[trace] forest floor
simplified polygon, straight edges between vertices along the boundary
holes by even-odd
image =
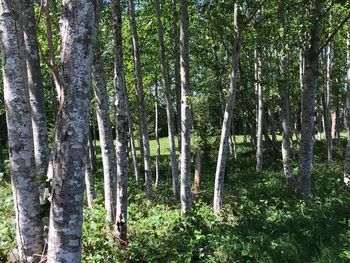
[[[225,179],[224,198],[224,207],[221,219],[216,218],[212,212],[213,188],[218,141],[212,141],[207,152],[203,157],[201,188],[199,194],[193,196],[193,210],[185,221],[181,220],[179,202],[172,197],[167,138],[161,138],[161,168],[160,183],[155,190],[153,202],[147,201],[142,187],[136,185],[130,168],[128,243],[122,247],[113,237],[113,226],[105,224],[105,212],[103,202],[103,180],[101,155],[97,156],[97,171],[95,175],[95,184],[97,196],[94,209],[84,209],[83,240],[83,262],[90,262],[350,262],[350,191],[343,184],[343,163],[346,143],[345,138],[334,144],[334,161],[327,165],[325,144],[321,140],[315,143],[314,171],[312,176],[313,196],[308,200],[301,200],[297,188],[286,185],[283,175],[280,153],[265,152],[263,173],[255,173],[255,154],[250,144],[245,144],[241,137],[237,136],[237,161],[232,156],[228,160]],[[14,246],[15,234],[15,222],[8,170],[0,181],[0,263],[5,257]],[[155,159],[155,142],[151,141],[151,157]],[[293,162],[294,171],[297,172],[297,163]],[[47,206],[42,213],[48,213]]]

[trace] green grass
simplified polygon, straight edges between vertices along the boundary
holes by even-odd
[[[350,262],[350,191],[342,183],[345,140],[334,144],[334,163],[327,164],[325,144],[318,140],[315,144],[315,163],[312,176],[313,186],[313,196],[308,200],[301,200],[298,192],[295,187],[287,186],[283,177],[280,153],[265,153],[264,172],[259,174],[255,172],[255,154],[250,145],[244,145],[242,136],[236,136],[238,160],[229,157],[226,170],[224,196],[224,207],[222,216],[219,220],[212,213],[213,188],[218,141],[215,137],[210,139],[210,150],[203,157],[201,193],[193,197],[193,210],[185,221],[181,219],[178,201],[172,197],[167,138],[161,138],[161,173],[160,184],[155,191],[155,199],[151,202],[146,200],[143,187],[136,186],[130,168],[128,246],[120,248],[118,241],[113,238],[113,226],[105,224],[105,211],[103,206],[102,171],[102,161],[98,154],[98,169],[95,175],[97,194],[96,205],[93,210],[84,209],[84,220],[83,252],[84,262]],[[11,239],[0,244],[0,256],[5,254],[14,244],[13,206],[8,183],[4,179],[0,183],[0,228],[1,240],[7,240],[6,236]],[[151,141],[151,154],[154,162],[155,154],[155,141]],[[4,239],[3,230],[7,233]],[[298,165],[293,163],[294,169]]]

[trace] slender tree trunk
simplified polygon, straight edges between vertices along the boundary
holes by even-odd
[[[155,91],[155,135],[157,148],[156,159],[156,175],[155,186],[157,186],[159,181],[159,175],[160,157],[160,147],[158,131],[158,109],[159,98],[158,97],[158,81],[156,78]],[[177,170],[177,167],[176,168]]]
[[[164,39],[163,26],[161,19],[161,14],[159,0],[155,0],[155,5],[158,27],[158,35],[160,50],[160,56],[162,76],[162,80],[165,91],[165,97],[167,118],[168,130],[169,148],[171,161],[171,165],[173,188],[173,193],[176,198],[179,198],[179,192],[178,169],[178,165],[176,156],[175,135],[174,119],[172,98],[171,95],[171,90],[169,78],[168,64]]]
[[[93,208],[94,199],[95,199],[94,180],[93,176],[90,162],[91,162],[90,156],[88,155],[86,156],[85,171],[85,188],[87,199],[88,208]]]
[[[136,182],[138,185],[140,178],[139,173],[139,169],[137,159],[136,148],[135,144],[135,140],[133,130],[133,125],[129,108],[129,101],[127,97],[126,104],[127,114],[128,120],[129,136],[130,140],[131,148],[132,159],[134,172]],[[127,96],[127,93],[126,94]]]
[[[104,72],[104,67],[100,49],[101,49],[98,37],[99,23],[99,19],[102,6],[102,0],[97,0],[95,8],[95,23],[94,50],[92,72],[94,97],[94,101],[99,134],[100,145],[103,165],[104,187],[104,198],[105,208],[107,212],[106,219],[111,222],[115,222],[116,194],[116,157],[113,142],[112,128],[109,117],[109,109],[108,96],[106,86],[106,78]]]
[[[173,8],[173,32],[174,46],[173,50],[174,68],[174,78],[176,94],[176,100],[177,122],[177,129],[178,135],[177,133],[178,141],[178,150],[181,156],[181,87],[180,64],[180,53],[179,38],[180,32],[178,24],[179,16],[177,9],[178,4],[178,0],[173,0],[172,6]],[[179,157],[179,160],[181,160],[181,157]]]
[[[199,147],[197,145],[195,152],[195,168],[194,185],[194,193],[197,194],[198,194],[200,186],[201,176],[201,152]]]
[[[350,184],[350,30],[349,30],[347,38],[347,87],[346,100],[345,117],[345,121],[348,134],[347,139],[347,143],[345,157],[344,181],[345,184],[349,186]]]
[[[114,85],[116,92],[115,102],[116,110],[116,144],[117,166],[117,201],[116,216],[115,233],[121,240],[125,241],[127,237],[127,210],[128,206],[127,201],[128,195],[127,191],[128,181],[128,165],[127,140],[128,126],[127,103],[127,97],[125,79],[124,73],[123,56],[122,31],[122,17],[120,0],[115,0],[113,3],[114,38],[115,52],[115,68]]]
[[[137,88],[138,98],[138,105],[139,121],[140,129],[142,137],[143,150],[144,154],[144,168],[145,172],[146,192],[148,199],[152,199],[153,193],[151,163],[150,155],[149,142],[148,130],[146,120],[144,95],[143,84],[141,66],[141,60],[140,51],[136,26],[135,15],[135,8],[133,0],[128,0],[129,17],[133,46],[134,59],[135,67]]]
[[[92,35],[94,20],[93,2],[89,0],[79,0],[73,1],[63,0],[62,15],[60,22],[62,83],[59,110],[56,120],[55,142],[54,146],[52,196],[48,242],[48,262],[81,262],[83,207],[83,200],[85,167],[84,163],[87,153],[87,147],[89,127],[89,113],[91,64],[93,60],[92,49]]]
[[[270,121],[269,120],[270,128],[271,136],[273,144],[276,144],[277,141],[276,136],[276,125],[274,117],[274,114],[271,102],[268,105],[268,114]]]
[[[190,165],[191,158],[190,155],[190,115],[191,115],[189,98],[190,94],[189,59],[189,25],[188,4],[188,0],[180,0],[180,63],[181,85],[181,189],[180,193],[181,199],[181,210],[182,214],[188,213],[191,208],[191,188]]]
[[[290,141],[291,143],[290,124],[290,116],[289,93],[289,85],[284,86],[284,82],[280,87],[281,107],[282,131],[282,155],[284,175],[288,184],[294,182],[294,177],[292,167],[290,162],[291,156],[291,146]],[[287,62],[284,57],[280,66],[281,72],[281,76],[285,76],[288,72],[287,71]]]
[[[261,62],[260,53],[256,48],[255,53],[255,75],[257,100],[257,119],[256,140],[257,143],[256,148],[256,169],[257,173],[262,171],[263,159],[263,146],[262,142],[263,128],[263,88],[260,82],[261,82]]]
[[[32,123],[33,133],[34,149],[36,169],[38,175],[46,175],[49,157],[48,136],[46,116],[42,86],[39,52],[36,36],[34,9],[33,1],[27,0],[22,1],[23,29],[26,53],[27,73],[29,94],[31,110]]]
[[[92,120],[92,124],[93,125],[89,126],[89,135],[88,140],[89,138],[88,145],[88,152],[90,160],[89,162],[90,168],[92,172],[95,172],[97,168],[96,167],[96,153],[94,139],[94,125]]]
[[[41,254],[43,247],[43,231],[41,222],[38,186],[36,180],[36,175],[32,124],[26,69],[23,30],[22,32],[21,9],[21,1],[15,0],[0,0],[0,33],[2,56],[4,95],[8,134],[8,140],[12,189],[16,215],[16,236],[20,262],[38,262],[41,258],[35,258],[34,254]]]
[[[307,51],[305,58],[305,84],[302,96],[302,120],[301,127],[300,158],[299,163],[301,182],[300,189],[304,198],[309,197],[311,193],[311,177],[313,154],[313,142],[314,120],[315,101],[317,76],[318,72],[318,54],[320,46],[320,36],[321,26],[320,22],[321,10],[321,2],[314,0],[311,6],[311,11],[310,46]]]
[[[223,191],[224,182],[224,178],[227,156],[228,147],[228,143],[231,132],[231,127],[233,116],[233,111],[235,103],[236,94],[238,77],[238,70],[240,51],[240,31],[238,21],[238,1],[234,1],[234,26],[235,32],[233,49],[232,50],[232,54],[230,82],[230,86],[229,95],[227,100],[222,128],[221,135],[215,178],[214,194],[214,198],[213,203],[214,213],[219,214],[222,207]]]
[[[325,134],[327,146],[327,156],[328,162],[332,162],[332,132],[331,134],[332,128],[332,124],[330,108],[331,104],[331,93],[330,95],[331,87],[331,49],[330,45],[327,46],[326,57],[326,84],[325,88],[324,95],[322,98],[323,110],[324,120]]]

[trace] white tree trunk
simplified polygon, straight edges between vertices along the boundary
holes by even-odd
[[[263,127],[263,88],[261,84],[261,62],[260,53],[256,48],[255,53],[255,78],[256,84],[257,105],[256,120],[257,118],[256,139],[256,169],[257,173],[262,171],[263,159],[263,147],[262,143]]]
[[[116,156],[113,143],[112,129],[109,117],[109,107],[108,96],[106,86],[106,78],[105,78],[103,61],[101,54],[98,36],[99,24],[99,18],[101,10],[103,4],[101,0],[96,0],[95,16],[95,20],[94,53],[92,72],[94,97],[94,101],[98,127],[101,152],[103,165],[104,185],[104,196],[105,208],[107,212],[106,219],[111,222],[115,222],[116,196]]]
[[[146,188],[146,194],[148,199],[152,199],[153,194],[152,177],[151,164],[149,144],[148,128],[147,125],[145,111],[145,104],[144,95],[142,74],[141,67],[141,59],[135,18],[135,8],[133,0],[128,0],[129,17],[131,33],[132,37],[135,69],[138,98],[138,108],[139,122],[142,139],[143,150],[144,158],[144,165]]]
[[[181,85],[181,155],[181,189],[180,193],[181,199],[181,210],[182,214],[188,213],[191,208],[191,181],[190,164],[191,160],[190,155],[190,117],[191,113],[190,108],[190,97],[189,58],[189,25],[188,4],[188,0],[180,0],[180,63]]]
[[[48,242],[48,262],[81,262],[83,207],[84,179],[85,167],[84,163],[87,153],[87,146],[89,127],[89,112],[91,67],[93,59],[92,48],[94,16],[93,1],[89,0],[63,0],[63,9],[60,23],[61,45],[62,91],[61,89],[59,110],[56,122],[55,141],[53,159],[53,171],[52,198]]]
[[[91,160],[89,156],[89,154],[86,155],[85,170],[85,188],[87,199],[88,208],[93,208],[94,201],[95,197],[94,182],[93,173],[92,175],[91,163],[90,165]]]
[[[198,194],[200,188],[201,174],[201,152],[199,147],[197,145],[195,152],[195,168],[194,185],[194,193],[197,194]]]
[[[348,32],[347,41],[347,82],[346,105],[345,114],[346,126],[348,134],[345,158],[344,180],[345,185],[350,185],[350,32]]]
[[[160,146],[158,130],[159,130],[158,125],[159,120],[158,107],[159,102],[158,93],[158,81],[156,78],[155,89],[155,130],[156,146],[157,150],[156,155],[156,165],[155,163],[156,172],[155,187],[157,187],[159,180],[160,159]],[[177,170],[177,167],[176,168]]]
[[[31,116],[26,69],[23,30],[22,32],[21,9],[21,1],[15,0],[0,0],[0,31],[3,71],[4,99],[5,104],[8,134],[8,141],[11,177],[16,217],[16,233],[17,245],[21,262],[38,262],[40,258],[35,258],[32,254],[41,254],[43,247],[43,231],[41,222],[39,197],[36,176],[34,149]]]
[[[316,92],[316,86],[318,70],[318,54],[320,46],[320,34],[321,28],[320,24],[321,4],[318,0],[314,0],[311,6],[310,14],[311,20],[310,37],[310,46],[307,51],[305,57],[305,74],[302,98],[302,111],[301,134],[299,163],[301,182],[300,188],[301,192],[304,197],[309,197],[311,193],[311,177],[313,154],[313,143],[314,121],[315,100]]]
[[[128,164],[127,141],[128,126],[127,103],[127,96],[126,91],[123,61],[122,29],[122,17],[120,0],[115,0],[113,3],[113,16],[115,57],[114,85],[116,93],[115,99],[116,113],[116,145],[117,167],[117,196],[116,201],[117,205],[116,210],[116,216],[115,233],[121,240],[125,241],[127,237],[127,207],[128,209],[127,201],[128,195],[127,191],[128,181]]]
[[[322,98],[323,102],[323,109],[325,133],[327,148],[327,156],[328,162],[332,161],[332,129],[332,124],[330,107],[331,105],[331,46],[329,45],[327,46],[326,57],[326,84],[323,96]]]
[[[235,1],[234,6],[234,26],[235,30],[234,41],[232,52],[231,70],[230,79],[230,84],[229,95],[227,100],[221,134],[219,150],[215,176],[214,197],[213,204],[214,213],[219,214],[222,207],[223,191],[225,170],[227,157],[229,138],[231,134],[231,127],[236,96],[238,76],[238,70],[240,51],[240,31],[238,21],[238,1]]]
[[[27,72],[32,121],[33,135],[35,159],[37,175],[46,175],[49,157],[48,136],[46,116],[42,86],[40,63],[38,46],[36,36],[34,9],[34,1],[26,0],[22,2],[23,26],[26,54]]]
[[[178,169],[178,165],[176,156],[175,135],[174,121],[173,106],[171,94],[171,90],[169,78],[168,63],[167,59],[166,52],[163,29],[163,25],[161,19],[161,14],[159,0],[155,0],[155,6],[157,19],[158,29],[158,35],[160,50],[160,55],[162,76],[162,80],[165,91],[165,97],[167,118],[169,147],[171,161],[171,165],[173,188],[173,193],[176,198],[180,197],[179,196],[179,192]]]

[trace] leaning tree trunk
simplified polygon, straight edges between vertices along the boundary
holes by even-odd
[[[260,82],[261,82],[261,62],[260,53],[256,48],[255,53],[255,78],[256,84],[257,106],[257,110],[256,114],[257,116],[256,141],[257,145],[256,146],[256,169],[257,173],[262,171],[263,157],[263,147],[262,143],[263,127],[263,88]]]
[[[116,211],[116,215],[115,234],[120,240],[125,241],[127,237],[127,201],[128,195],[127,191],[128,181],[128,163],[127,140],[128,127],[127,104],[127,99],[125,79],[124,73],[123,56],[122,33],[122,17],[120,0],[115,0],[113,3],[113,16],[115,59],[114,63],[115,67],[114,78],[114,85],[116,93],[115,99],[116,113],[116,144],[117,166],[117,196],[116,200],[117,204]]]
[[[149,141],[148,130],[146,120],[144,95],[142,74],[141,65],[141,58],[136,25],[135,16],[135,8],[133,0],[128,0],[129,17],[131,33],[132,37],[135,69],[136,77],[137,88],[138,98],[138,108],[139,122],[142,139],[143,150],[144,154],[144,166],[145,174],[146,190],[147,198],[152,199],[153,193],[151,163],[150,154]]]
[[[4,95],[8,134],[8,141],[12,187],[16,216],[16,236],[20,262],[38,262],[41,258],[35,258],[34,254],[41,254],[43,247],[43,230],[41,222],[39,196],[36,178],[32,124],[31,119],[31,113],[27,83],[24,43],[21,16],[21,1],[15,0],[0,0],[0,33],[2,56]]]
[[[190,94],[189,71],[189,25],[188,4],[188,0],[180,0],[180,62],[181,84],[181,146],[181,189],[180,193],[181,199],[181,210],[182,214],[188,213],[191,208],[191,193],[190,160],[191,162],[190,153],[190,115],[191,115],[189,98]]]
[[[94,53],[92,71],[94,99],[95,108],[99,133],[100,146],[103,166],[104,186],[104,198],[105,208],[107,212],[106,219],[111,222],[115,222],[115,212],[116,204],[115,200],[116,196],[116,157],[113,142],[112,129],[109,117],[109,109],[108,96],[106,86],[106,78],[104,72],[103,60],[101,56],[100,43],[98,37],[99,23],[99,19],[102,6],[103,5],[102,0],[96,1],[95,16],[95,20]]]
[[[155,0],[155,6],[157,19],[158,29],[158,35],[160,50],[161,69],[162,75],[162,80],[165,91],[165,97],[167,118],[168,130],[169,148],[171,161],[171,165],[173,188],[173,193],[176,198],[180,197],[179,196],[178,167],[177,159],[176,157],[175,134],[173,106],[171,94],[171,90],[169,78],[168,63],[167,59],[166,52],[163,29],[163,25],[161,19],[161,14],[159,0]]]
[[[94,19],[93,0],[77,0],[73,1],[63,0],[62,15],[60,22],[61,42],[61,51],[62,87],[59,106],[59,110],[56,123],[53,164],[52,200],[51,205],[48,244],[48,262],[81,262],[83,207],[84,180],[85,168],[84,162],[87,154],[87,146],[89,127],[89,106],[90,96],[89,89],[90,85],[91,67],[93,59],[92,50],[92,35]]]
[[[348,32],[347,47],[347,88],[346,105],[345,114],[346,126],[348,134],[345,158],[344,180],[345,185],[350,185],[350,32]]]
[[[320,45],[320,36],[321,26],[320,22],[321,8],[321,2],[314,0],[311,6],[310,23],[311,21],[310,35],[311,37],[310,42],[310,46],[307,51],[305,57],[305,81],[302,96],[302,111],[301,134],[299,162],[301,183],[300,188],[303,197],[309,197],[311,193],[311,175],[313,155],[313,142],[314,120],[315,101],[317,76],[318,72],[318,56]]]
[[[22,2],[23,28],[26,53],[27,72],[29,93],[30,101],[32,122],[35,162],[37,171],[37,175],[46,175],[49,157],[48,136],[46,116],[42,86],[40,63],[38,45],[36,37],[35,19],[34,12],[34,1],[26,0]]]
[[[235,103],[236,94],[238,77],[238,70],[240,51],[240,31],[238,21],[238,1],[234,1],[234,27],[235,31],[234,42],[232,52],[231,70],[230,81],[230,86],[229,95],[227,100],[222,128],[221,135],[218,157],[216,169],[215,180],[214,193],[213,208],[215,214],[219,214],[222,206],[224,179],[225,170],[227,157],[228,145],[229,138],[231,134],[231,125],[233,117],[233,111]]]

